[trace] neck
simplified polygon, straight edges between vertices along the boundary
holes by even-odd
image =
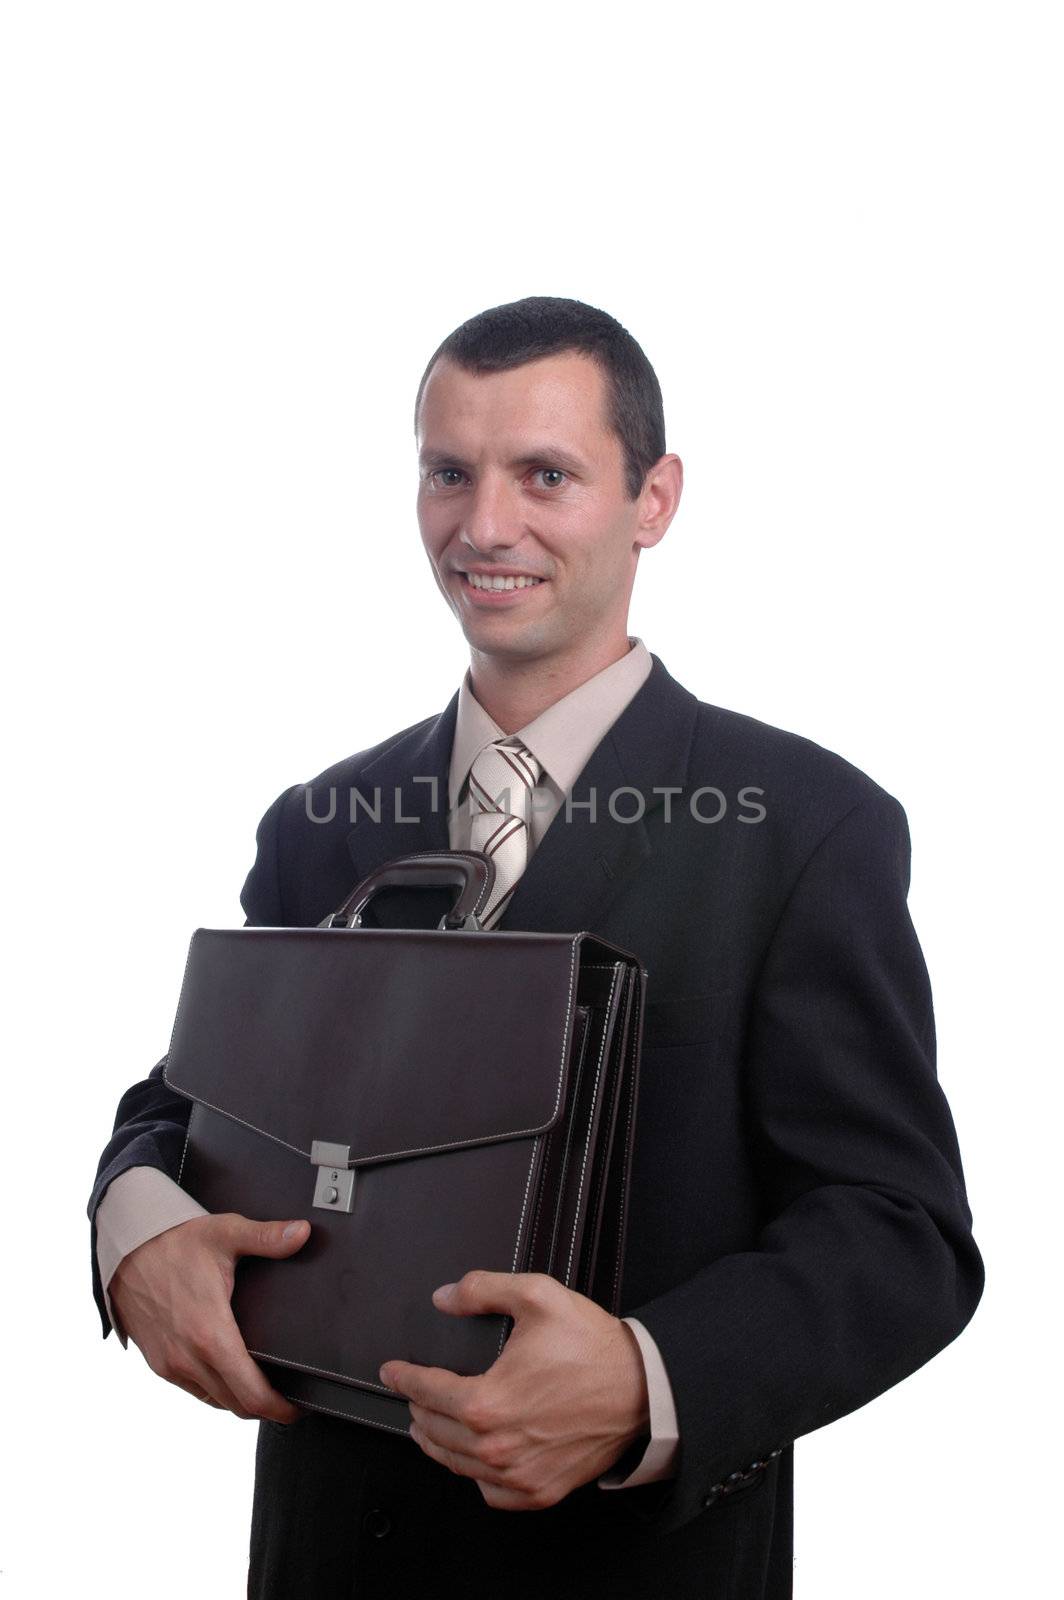
[[[578,648],[569,653],[516,661],[472,649],[470,660],[470,685],[475,698],[506,734],[514,733],[573,690],[626,655],[631,648],[626,630],[622,628],[619,634],[589,647]]]

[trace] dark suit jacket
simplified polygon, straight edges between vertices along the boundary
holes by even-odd
[[[951,1113],[936,1076],[934,1020],[926,967],[907,909],[910,851],[905,811],[892,796],[844,759],[799,736],[697,700],[653,657],[652,673],[595,751],[574,788],[571,820],[559,812],[536,850],[499,926],[564,931],[587,928],[639,954],[649,975],[621,1311],[641,1318],[660,1348],[675,1395],[682,1444],[677,1478],[621,1492],[586,1485],[542,1513],[488,1509],[474,1481],[451,1474],[405,1439],[319,1416],[259,1427],[250,1592],[261,1596],[348,1593],[357,1570],[360,1595],[707,1595],[778,1600],[792,1592],[792,1441],[858,1408],[926,1363],[964,1328],[984,1284]],[[447,777],[458,693],[443,711],[281,794],[262,818],[242,903],[251,924],[313,926],[374,866],[397,854],[447,845]],[[113,1177],[137,1162],[178,1171],[189,1105],[161,1083],[160,1067],[123,1097],[89,1205],[90,1218]],[[432,926],[450,901],[436,891],[385,890],[364,920],[392,926]],[[351,798],[353,788],[371,805],[379,788],[381,822]],[[595,790],[597,817],[580,805]]]

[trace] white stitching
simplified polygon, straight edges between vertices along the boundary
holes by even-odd
[[[614,1149],[617,1145],[617,1129],[610,1152],[610,1159],[603,1164],[595,1197],[593,1216],[599,1217],[607,1188]],[[633,998],[631,1032],[627,1041],[628,1047],[618,1067],[618,1076],[623,1078],[624,1070],[630,1055],[634,1053],[634,1047],[638,1032],[640,999],[637,993]],[[626,1149],[630,1133],[633,1098],[633,1091],[630,1087],[627,1123],[624,1136],[624,1148]],[[620,1205],[623,1213],[627,1160],[622,1164]],[[618,1242],[617,1255],[618,1265],[620,1260],[620,1242],[623,1238],[623,1223],[619,1223],[617,1235]],[[615,1267],[613,1290],[613,1303],[616,1302],[617,1279]]]
[[[566,1047],[573,996],[574,978],[578,940],[574,939],[571,944],[569,987],[566,1015],[562,1032],[562,1044],[554,1105],[547,1121],[541,1125],[524,1129],[476,1136],[474,1140],[462,1139],[425,1147],[412,1147],[382,1154],[357,1155],[350,1157],[352,1166],[362,1162],[377,1163],[400,1157],[429,1153],[482,1143],[541,1134],[549,1128],[554,1120],[560,1103],[566,1058]],[[167,1086],[309,1160],[310,1152],[294,1145],[202,1097],[182,1088],[167,1077],[165,1068],[163,1078]]]
[[[249,1354],[285,1365],[299,1368],[311,1374],[340,1379],[349,1382],[356,1382],[365,1387],[371,1387],[383,1394],[396,1393],[386,1386],[363,1379],[352,1379],[350,1375],[306,1364],[289,1357],[283,1357],[272,1353],[249,1349]]]
[[[529,1189],[538,1154],[542,1146],[543,1141],[541,1137],[533,1142],[532,1157],[526,1181],[525,1193],[515,1243],[514,1255],[512,1261],[511,1272],[517,1272],[517,1259],[527,1206]],[[497,1355],[501,1353],[510,1330],[507,1329],[504,1321],[497,1348]]]
[[[525,1190],[515,1243],[514,1254],[512,1259],[511,1272],[517,1272],[517,1260],[523,1226],[527,1208],[529,1190],[537,1156],[542,1144],[542,1139],[536,1139],[533,1143],[532,1159],[527,1173]]]
[[[610,1030],[604,1025],[592,1094],[591,1105],[593,1109],[596,1102],[607,1035]],[[580,1218],[579,1202],[574,1215],[574,1225],[564,1283],[568,1287],[570,1280],[578,1225]],[[591,1139],[592,1122],[589,1118],[587,1138],[585,1144],[577,1190],[578,1201],[583,1182],[583,1178]],[[607,1019],[612,1008],[621,962],[615,966],[607,1001],[606,1012]]]
[[[541,1179],[538,1190],[536,1209],[528,1252],[528,1259],[531,1263],[535,1258],[535,1247],[542,1215],[546,1188],[541,1175]]]
[[[308,1365],[289,1358],[249,1348],[248,1354],[285,1365],[299,1368],[315,1375],[345,1380],[349,1382],[358,1382],[360,1386],[374,1389],[383,1394],[393,1394],[397,1392],[365,1379],[352,1380],[350,1375]],[[515,1244],[512,1271],[516,1272],[516,1265],[522,1228],[526,1211],[529,1188],[537,1154],[542,1141],[538,1139],[534,1145],[532,1159],[526,1181],[525,1194]],[[514,1320],[506,1316],[500,1335],[496,1356],[502,1353],[508,1334],[505,1322]],[[383,1427],[389,1427],[389,1431],[404,1433],[407,1430],[390,1428],[388,1424],[372,1424]],[[331,1413],[340,1416],[347,1416],[346,1413],[336,1411]],[[300,1403],[295,1397],[285,1396],[288,1398]]]
[[[249,1348],[249,1354],[286,1365],[297,1367],[313,1374],[345,1380],[378,1390],[382,1393],[395,1393],[387,1387],[362,1378],[354,1379],[350,1375],[301,1363],[291,1358]],[[517,1272],[517,1260],[533,1171],[542,1141],[537,1139],[533,1144],[532,1158],[528,1172],[510,1272]],[[504,1319],[496,1354],[501,1353],[508,1334],[504,1321],[512,1319]]]
[[[190,1139],[192,1120],[196,1110],[196,1103],[193,1102],[186,1128],[186,1137],[182,1152],[182,1156],[177,1179],[178,1186],[180,1187],[186,1158],[188,1152]]]
[[[409,1430],[360,1416],[357,1420],[367,1425],[394,1432],[406,1437],[410,1437]],[[353,1420],[350,1413],[341,1411],[331,1407],[323,1406],[315,1402],[311,1408],[316,1411],[322,1411],[348,1421]],[[283,1397],[298,1405],[307,1405],[311,1404],[305,1398],[283,1393]]]
[[[571,942],[571,954],[569,984],[565,1022],[562,1037],[562,1049],[555,1106],[555,1111],[561,1095],[561,1088],[566,1062],[566,1048],[569,1036],[569,1027],[572,1010],[577,953],[579,944],[579,936],[575,936]],[[300,1367],[312,1374],[334,1377],[375,1389],[379,1389],[381,1393],[393,1393],[382,1386],[361,1378],[353,1378],[347,1374],[334,1373],[327,1370],[308,1366],[288,1358],[257,1351],[249,1351],[253,1356],[257,1355],[264,1359],[278,1362],[285,1365]],[[513,1261],[516,1263],[528,1200],[528,1193],[538,1148],[538,1141],[533,1147],[532,1161],[529,1168],[520,1218],[516,1235]],[[506,1336],[506,1330],[504,1325],[498,1349],[500,1353],[504,1345]],[[243,1123],[243,1119],[233,1118],[237,1121],[257,1132],[264,1131],[254,1128],[251,1124]],[[452,1148],[453,1145],[425,1147],[429,1149]],[[288,1145],[286,1141],[275,1140],[290,1149],[296,1148]],[[543,1132],[539,1130],[523,1130],[524,1133]],[[611,999],[616,980],[616,970],[614,976],[614,984],[611,988]],[[404,1432],[405,1430],[390,1429],[390,1431]],[[219,1110],[220,1108],[210,1106],[210,1109]],[[209,1104],[208,1102],[199,1101],[196,1103]],[[265,1133],[265,1137],[272,1138],[274,1137]],[[300,1155],[307,1152],[295,1151]],[[400,1152],[404,1153],[421,1153],[419,1152]],[[229,1113],[219,1112],[224,1116]],[[344,1413],[335,1413],[340,1416]]]
[[[617,1306],[624,1250],[628,1193],[628,1178],[631,1159],[629,1144],[636,1097],[637,1075],[640,1063],[638,1054],[641,1032],[643,1004],[643,983],[637,970],[636,979],[636,992],[637,1010],[631,1036],[632,1063],[629,1102],[624,1144],[625,1155],[622,1167],[622,1184],[617,1229],[618,1247],[612,1294],[612,1305]]]
[[[206,1099],[203,1096],[192,1094],[167,1080],[168,1085],[202,1105],[239,1124],[288,1149],[298,1155],[309,1159],[310,1152],[297,1147],[238,1116]]]
[[[588,1213],[589,1220],[595,1221],[599,1227],[601,1238],[601,1210],[603,1198],[608,1179],[613,1150],[612,1143],[607,1159],[603,1160],[593,1202],[589,1204]],[[622,1062],[618,1068],[615,1077],[613,1093],[616,1098],[616,1076],[623,1071],[623,1057]],[[588,1284],[588,1293],[591,1287],[593,1279],[589,1277]]]
[[[535,1247],[542,1218],[546,1191],[545,1184],[540,1183],[534,1226],[528,1252],[528,1257],[531,1262],[535,1257]],[[582,1066],[590,1022],[589,1016],[581,1032],[578,1060],[573,1059],[571,1051],[571,1066]],[[566,1169],[566,1161],[569,1145],[576,1098],[574,1093],[568,1124],[563,1158],[560,1170],[563,1177]],[[548,1274],[553,1255],[554,1236],[557,1228],[557,1212],[548,1253],[546,1270]],[[578,997],[577,1011],[579,1014],[580,1004]]]
[[[590,1210],[589,1215],[595,1218],[599,1215],[605,1190],[608,1182],[611,1161],[609,1159],[603,1162],[592,1208]],[[622,1078],[627,1055],[621,1057],[617,1073],[617,1078]],[[616,1141],[616,1136],[611,1144],[610,1155],[611,1159],[614,1145]],[[635,1016],[635,1006],[631,1013]]]
[[[569,1153],[572,1141],[572,1135],[577,1109],[577,1097],[574,1093],[572,1098],[561,1167],[563,1180],[569,1171]],[[553,1266],[555,1259],[558,1231],[562,1216],[564,1193],[559,1194],[553,1222],[548,1259],[548,1273]],[[580,1061],[582,1077],[584,1056],[586,1049],[586,1031]],[[591,1018],[589,1014],[587,1032],[591,1031]]]

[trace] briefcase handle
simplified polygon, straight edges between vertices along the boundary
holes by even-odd
[[[481,851],[440,850],[413,853],[394,858],[373,870],[357,884],[339,909],[325,918],[318,926],[324,928],[355,928],[361,926],[361,914],[374,894],[386,887],[421,888],[454,887],[459,891],[452,909],[440,921],[437,928],[464,931],[480,931],[479,914],[487,904],[495,879],[494,861]]]

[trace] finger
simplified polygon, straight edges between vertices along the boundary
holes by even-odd
[[[468,1315],[492,1312],[514,1316],[527,1314],[550,1304],[561,1285],[545,1273],[512,1273],[475,1269],[468,1272],[454,1284],[442,1285],[433,1291],[432,1302],[437,1309],[456,1315]]]
[[[411,1428],[411,1436],[425,1454],[445,1467],[454,1474],[474,1478],[494,1478],[492,1471],[474,1457],[444,1447],[414,1424]]]
[[[409,1407],[412,1422],[421,1437],[430,1441],[439,1448],[477,1462],[483,1434],[478,1434],[465,1423],[455,1417],[434,1411],[412,1402]]]
[[[225,1409],[198,1385],[189,1381],[181,1381],[173,1380],[175,1385],[199,1400],[216,1409]]]
[[[273,1389],[247,1351],[228,1301],[213,1306],[207,1332],[184,1338],[169,1350],[165,1362],[153,1361],[154,1370],[181,1387],[189,1381],[208,1393],[220,1407],[247,1421],[261,1417],[284,1422],[296,1421],[301,1413]]]
[[[227,1301],[214,1308],[215,1326],[210,1335],[186,1336],[169,1346],[164,1360],[155,1359],[150,1363],[161,1376],[185,1389],[190,1384],[204,1391],[220,1407],[247,1421],[260,1415],[253,1402],[259,1397],[251,1393],[249,1385],[232,1382],[234,1368],[239,1371],[238,1358],[249,1364],[265,1391],[265,1400],[273,1393],[260,1370],[248,1355]],[[282,1408],[289,1404],[279,1395]],[[279,1416],[277,1420],[294,1420],[286,1416]]]
[[[379,1377],[386,1386],[431,1410],[457,1415],[479,1380],[474,1377],[464,1377],[441,1367],[423,1366],[399,1360],[391,1360],[384,1363],[379,1370]]]
[[[238,1213],[220,1213],[213,1218],[217,1225],[216,1233],[222,1248],[234,1257],[252,1255],[281,1259],[295,1254],[306,1243],[311,1231],[311,1224],[305,1219],[286,1221],[260,1220],[247,1218]]]
[[[497,1414],[493,1422],[488,1422],[483,1413],[468,1421],[432,1411],[411,1401],[409,1408],[414,1438],[425,1450],[450,1465],[454,1471],[481,1481],[512,1487],[512,1479],[519,1465],[524,1471],[549,1449],[545,1442],[536,1443],[528,1439],[521,1428],[510,1424]]]
[[[498,1510],[530,1512],[545,1509],[544,1505],[537,1504],[531,1501],[527,1492],[509,1489],[492,1481],[482,1479],[477,1482],[487,1506]]]
[[[248,1416],[286,1423],[297,1421],[303,1413],[271,1385],[262,1370],[248,1352],[230,1310],[211,1353],[211,1360],[215,1373]]]
[[[456,1475],[469,1477],[476,1482],[486,1503],[494,1509],[525,1511],[541,1509],[544,1507],[531,1499],[528,1490],[509,1487],[503,1470],[490,1468],[482,1461],[441,1445],[425,1433],[422,1428],[415,1425],[411,1430],[411,1436],[425,1454]],[[552,1498],[546,1504],[555,1503]]]
[[[217,1404],[242,1420],[257,1420],[257,1413],[245,1405],[226,1381],[223,1375],[217,1369],[204,1365],[204,1386],[208,1393],[214,1397]]]
[[[188,1353],[182,1360],[178,1372],[167,1376],[169,1381],[189,1392],[199,1392],[197,1397],[206,1398],[219,1409],[227,1410],[244,1420],[250,1420],[250,1415],[230,1389],[221,1375],[207,1361]]]

